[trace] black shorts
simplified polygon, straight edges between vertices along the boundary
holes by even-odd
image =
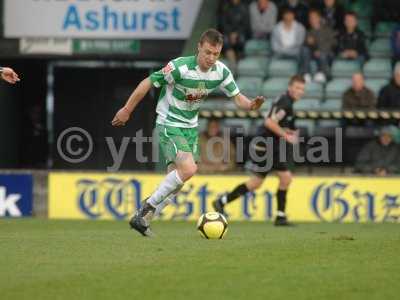
[[[290,151],[290,147],[286,146],[285,149],[280,148],[283,151],[279,151],[279,148],[275,148],[274,147],[275,151],[268,151],[268,149],[257,149],[253,148],[253,153],[250,153],[250,158],[249,171],[255,174],[256,176],[264,178],[272,171],[285,171],[289,170],[289,162],[291,158],[292,151]]]

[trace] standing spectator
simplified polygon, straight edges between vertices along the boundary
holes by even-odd
[[[366,44],[366,37],[364,33],[357,27],[358,23],[357,17],[354,12],[347,12],[345,18],[345,29],[341,32],[339,36],[338,49],[338,54],[341,58],[348,59],[355,59],[359,60],[361,64],[368,58],[368,54]]]
[[[269,0],[259,0],[256,2],[252,2],[250,5],[249,10],[251,26],[252,33],[252,37],[258,39],[263,39],[268,38],[273,29],[275,25],[277,20],[277,16],[278,12],[275,4]]]
[[[376,108],[376,98],[372,90],[365,86],[363,74],[359,73],[355,73],[352,77],[352,86],[343,94],[342,105],[343,109],[372,109]]]
[[[293,10],[287,9],[283,14],[283,20],[278,23],[273,30],[271,39],[272,49],[275,55],[279,57],[288,58],[294,58],[298,59],[300,52],[302,44],[303,46],[305,35],[305,29],[303,25],[295,20],[295,16]]]
[[[309,8],[307,4],[300,0],[284,0],[280,6],[280,12],[282,12],[288,9],[292,9],[294,11],[296,20],[300,22],[304,27],[308,27],[308,14]]]
[[[333,57],[333,50],[336,44],[335,32],[328,26],[322,24],[321,16],[319,10],[311,10],[309,14],[309,19],[310,27],[302,50],[300,62],[300,70],[307,82],[311,82],[311,60],[313,59],[317,61],[318,70],[314,77],[314,81],[322,83],[326,82],[326,79],[329,74],[330,65]]]
[[[223,172],[234,171],[236,167],[235,153],[235,148],[232,143],[221,134],[220,125],[219,121],[216,119],[209,119],[207,126],[207,131],[201,134],[199,138],[200,154],[200,158],[201,164],[199,164],[199,172],[203,173],[218,172]]]
[[[325,21],[325,24],[329,26],[333,29],[338,31],[342,29],[343,28],[343,24],[344,12],[345,12],[344,7],[335,0],[324,0],[321,6],[320,5],[320,10]]]
[[[378,140],[374,140],[370,142],[362,149],[357,158],[355,167],[355,171],[358,172],[368,174],[374,174],[380,176],[385,176],[389,174],[398,173],[400,169],[400,159],[399,161],[400,154],[398,146],[393,142],[392,130],[388,127],[384,127],[381,131]]]
[[[398,61],[400,61],[400,24],[397,24],[397,25],[392,32],[391,37],[392,58],[392,61],[393,65]]]
[[[395,68],[394,70],[394,74],[393,78],[390,83],[382,88],[379,94],[378,101],[378,108],[387,109],[400,109],[400,64],[398,63]]]
[[[239,0],[231,0],[229,4],[225,9],[222,18],[222,30],[224,34],[224,48],[225,54],[230,63],[230,67],[235,71],[238,58],[242,55],[244,47],[245,42],[248,36],[249,30],[249,22],[248,7]]]

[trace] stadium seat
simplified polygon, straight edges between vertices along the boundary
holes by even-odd
[[[320,107],[321,111],[340,111],[342,108],[342,99],[337,98],[335,99],[328,99],[322,102],[321,101]]]
[[[212,111],[219,110],[224,110],[227,102],[232,102],[231,100],[223,99],[206,99],[201,105],[200,110],[208,110]]]
[[[265,56],[269,55],[269,45],[268,41],[264,40],[252,39],[253,40],[249,40],[246,42],[244,52],[247,57],[254,56]]]
[[[386,38],[379,38],[374,41],[373,41],[369,47],[369,52],[372,57],[391,57],[391,53],[390,40]]]
[[[298,69],[296,61],[291,59],[279,59],[273,58],[270,63],[268,73],[270,77],[284,77],[291,76],[297,73],[297,69]]]
[[[320,99],[320,101],[323,97],[323,85],[315,82],[311,82],[306,84],[305,93],[305,98],[314,99]]]
[[[394,22],[379,22],[376,27],[375,30],[375,37],[386,37],[386,38],[390,36],[392,31],[396,25],[396,23]]]
[[[286,78],[272,78],[265,81],[262,87],[262,95],[263,95],[268,98],[274,98],[280,95],[286,91],[289,80],[287,76]]]
[[[295,122],[295,126],[301,130],[303,128],[305,128],[308,136],[312,136],[314,134],[315,128],[315,122],[314,120],[298,119]]]
[[[353,73],[359,72],[361,69],[360,63],[358,61],[354,60],[346,60],[338,59],[333,62],[332,67],[332,77],[336,78],[339,77],[351,77]]]
[[[231,130],[231,135],[237,133],[241,134],[248,135],[252,126],[253,119],[239,118],[228,118],[224,120],[224,127],[229,127],[232,131]]]
[[[364,74],[366,78],[391,78],[392,76],[392,70],[391,61],[388,59],[379,59],[375,58],[367,62],[364,66]]]
[[[356,12],[359,17],[364,18],[368,18],[372,16],[373,10],[373,3],[369,1],[362,0],[362,1],[359,0],[349,5],[350,10]]]
[[[343,94],[351,85],[351,80],[350,78],[346,79],[341,78],[339,79],[335,79],[331,81],[327,84],[326,89],[325,95],[327,99],[332,98],[339,98],[341,99]]]
[[[358,25],[359,29],[363,31],[368,37],[371,37],[372,35],[372,27],[370,19],[362,19],[358,21]]]
[[[335,131],[337,128],[341,128],[341,124],[340,121],[336,120],[319,120],[315,128],[314,135],[317,136],[322,136],[331,137],[335,136]]]
[[[374,92],[375,96],[378,96],[380,91],[382,87],[386,85],[389,81],[388,79],[367,79],[365,83],[367,87],[368,87]]]
[[[260,95],[262,83],[262,79],[259,77],[240,77],[236,82],[241,92],[245,95],[249,97],[254,97]]]
[[[303,110],[307,111],[311,110],[315,111],[320,109],[320,100],[316,99],[301,99],[303,100],[296,101],[294,104],[294,110]]]
[[[263,78],[266,76],[267,72],[268,59],[265,57],[248,57],[239,61],[238,66],[238,75],[241,76],[250,76]]]

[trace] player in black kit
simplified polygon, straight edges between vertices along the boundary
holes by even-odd
[[[290,154],[288,144],[298,144],[298,132],[295,128],[294,123],[293,103],[301,99],[305,91],[305,80],[301,75],[296,75],[290,78],[287,91],[274,102],[262,126],[258,129],[257,136],[250,145],[251,166],[250,170],[252,174],[248,181],[239,185],[230,192],[223,195],[213,202],[213,206],[216,211],[224,214],[224,206],[248,192],[254,191],[260,187],[268,173],[272,170],[276,170],[279,178],[279,187],[277,193],[277,216],[275,220],[275,225],[280,226],[291,225],[287,220],[285,212],[287,191],[292,180],[292,173],[288,168],[287,159]]]

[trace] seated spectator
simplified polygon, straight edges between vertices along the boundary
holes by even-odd
[[[300,0],[285,0],[281,3],[279,11],[281,13],[286,10],[289,9],[293,10],[295,14],[295,19],[301,23],[304,27],[308,27],[308,12],[309,8],[307,4]]]
[[[258,39],[263,39],[268,38],[274,27],[277,21],[277,16],[278,12],[276,6],[272,1],[268,0],[260,0],[251,3],[249,9],[250,18],[252,34],[252,37]]]
[[[400,64],[398,63],[395,68],[394,70],[394,74],[393,78],[390,83],[382,88],[379,94],[378,100],[378,104],[377,105],[379,109],[400,109]]]
[[[362,63],[368,58],[368,54],[366,44],[366,37],[364,33],[358,28],[358,22],[356,14],[353,12],[347,12],[345,18],[345,29],[339,34],[338,47],[338,54],[340,58],[347,59],[357,59]]]
[[[372,90],[365,86],[363,74],[359,73],[355,73],[352,77],[352,86],[343,94],[342,103],[342,108],[350,110],[357,109],[372,109],[376,108],[376,98]]]
[[[380,176],[384,176],[391,174],[398,173],[400,170],[400,162],[399,160],[400,154],[398,146],[393,141],[393,137],[390,128],[384,127],[381,131],[378,139],[370,142],[362,149],[357,158],[354,171],[367,174],[374,174]]]
[[[399,61],[400,61],[400,24],[398,24],[394,29],[392,32],[391,37],[392,58],[392,63],[394,64]]]
[[[275,55],[279,57],[286,58],[298,58],[300,53],[301,47],[303,45],[305,36],[305,30],[303,25],[295,20],[295,16],[293,10],[287,9],[283,14],[283,20],[278,23],[274,28],[272,34],[271,41],[272,49]]]
[[[207,126],[207,131],[202,133],[199,138],[200,152],[200,157],[199,172],[203,173],[218,172],[223,172],[234,171],[236,168],[236,161],[235,159],[236,153],[234,145],[230,141],[229,136],[226,137],[221,135],[220,124],[217,119],[209,119]]]
[[[308,31],[304,47],[303,45],[300,63],[300,71],[304,76],[306,82],[311,82],[311,60],[313,59],[317,62],[318,70],[314,77],[314,81],[322,83],[326,82],[326,79],[329,74],[330,65],[333,58],[333,51],[336,44],[335,32],[330,27],[323,25],[320,14],[318,10],[310,10],[309,17],[310,28]]]
[[[221,25],[222,27],[222,31],[224,34],[224,50],[226,57],[229,61],[231,68],[235,71],[237,61],[239,56],[241,56],[243,52],[245,42],[248,36],[249,30],[249,22],[248,7],[239,0],[231,0],[229,4],[225,7]]]
[[[320,6],[318,7],[321,12],[325,24],[333,29],[338,31],[342,30],[343,26],[344,11],[345,13],[344,7],[335,0],[324,0]]]

